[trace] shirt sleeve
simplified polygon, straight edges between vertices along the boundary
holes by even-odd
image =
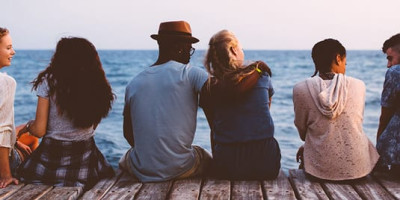
[[[9,77],[5,77],[0,80],[0,147],[12,148],[15,142],[15,137],[14,116],[14,99],[16,87],[16,83],[15,80]]]
[[[274,94],[275,92],[273,87],[271,77],[269,77],[268,88],[268,92],[270,99]]]
[[[44,98],[49,99],[49,89],[47,79],[43,79],[43,81],[38,85],[37,90],[37,96],[40,97]]]
[[[389,69],[386,73],[385,78],[381,99],[381,106],[389,108],[393,107],[400,101],[399,97],[400,89],[400,82],[397,80],[400,80],[400,73],[398,69],[397,71],[394,69]]]
[[[194,89],[197,93],[201,92],[201,90],[208,77],[208,73],[204,70],[198,67],[189,66],[188,64],[188,72],[189,80],[191,83]]]
[[[307,131],[308,111],[307,113],[308,109],[306,106],[308,104],[304,101],[306,101],[305,96],[304,84],[302,86],[298,84],[293,89],[293,96],[294,112],[295,116],[294,119],[294,123],[298,131],[300,138],[305,139],[306,131]]]

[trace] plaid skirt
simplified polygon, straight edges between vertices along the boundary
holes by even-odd
[[[25,183],[40,183],[59,186],[84,186],[88,188],[92,187],[100,179],[114,176],[114,171],[97,147],[93,137],[84,141],[62,141],[44,137],[39,146],[31,155],[27,160],[22,163],[18,169],[18,175]]]

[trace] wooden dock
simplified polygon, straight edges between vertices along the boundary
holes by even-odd
[[[32,199],[78,199],[91,200],[104,199],[109,200],[118,199],[180,199],[184,200],[197,199],[216,199],[220,200],[241,199],[338,199],[400,199],[400,180],[388,176],[383,174],[371,176],[361,180],[343,183],[327,182],[320,182],[307,179],[302,170],[290,170],[286,176],[282,171],[276,180],[252,181],[239,181],[221,180],[209,178],[194,178],[155,183],[142,183],[134,180],[128,175],[120,173],[116,176],[110,179],[106,179],[102,180],[91,189],[87,191],[83,191],[81,187],[55,187],[51,186],[26,184],[12,185],[6,188],[0,190],[0,199],[17,199],[15,200]]]

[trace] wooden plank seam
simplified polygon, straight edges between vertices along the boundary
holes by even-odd
[[[371,176],[373,180],[379,184],[393,199],[397,199],[397,197],[393,194],[392,193],[392,192],[388,190],[389,189],[385,187],[385,186],[381,181],[381,180],[374,176]]]

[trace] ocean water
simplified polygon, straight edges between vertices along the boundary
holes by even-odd
[[[275,124],[275,136],[281,146],[282,162],[282,168],[286,170],[298,167],[295,158],[298,147],[303,144],[293,123],[294,117],[292,98],[292,87],[298,82],[312,75],[314,71],[314,67],[309,51],[286,51],[258,50],[256,51],[245,51],[246,60],[262,60],[268,64],[272,70],[272,82],[275,90],[275,94],[272,99],[271,114]],[[151,50],[100,50],[99,54],[107,77],[117,97],[112,109],[107,118],[103,119],[96,131],[95,140],[101,151],[112,165],[117,169],[119,158],[130,148],[123,136],[122,130],[124,95],[125,87],[132,78],[145,68],[154,63],[158,55],[157,51]],[[382,51],[376,51],[348,51],[346,74],[353,77],[363,80],[367,87],[364,117],[364,130],[374,145],[380,112],[380,99],[386,68],[386,61]],[[11,66],[3,68],[1,72],[6,72],[17,80],[17,88],[15,100],[15,121],[17,125],[34,118],[37,100],[36,93],[31,91],[31,82],[48,64],[54,51],[48,50],[17,50]],[[199,108],[197,120],[197,128],[194,143],[210,150],[209,128],[203,111]],[[195,66],[202,67],[205,51],[198,50],[192,57],[191,64]]]

